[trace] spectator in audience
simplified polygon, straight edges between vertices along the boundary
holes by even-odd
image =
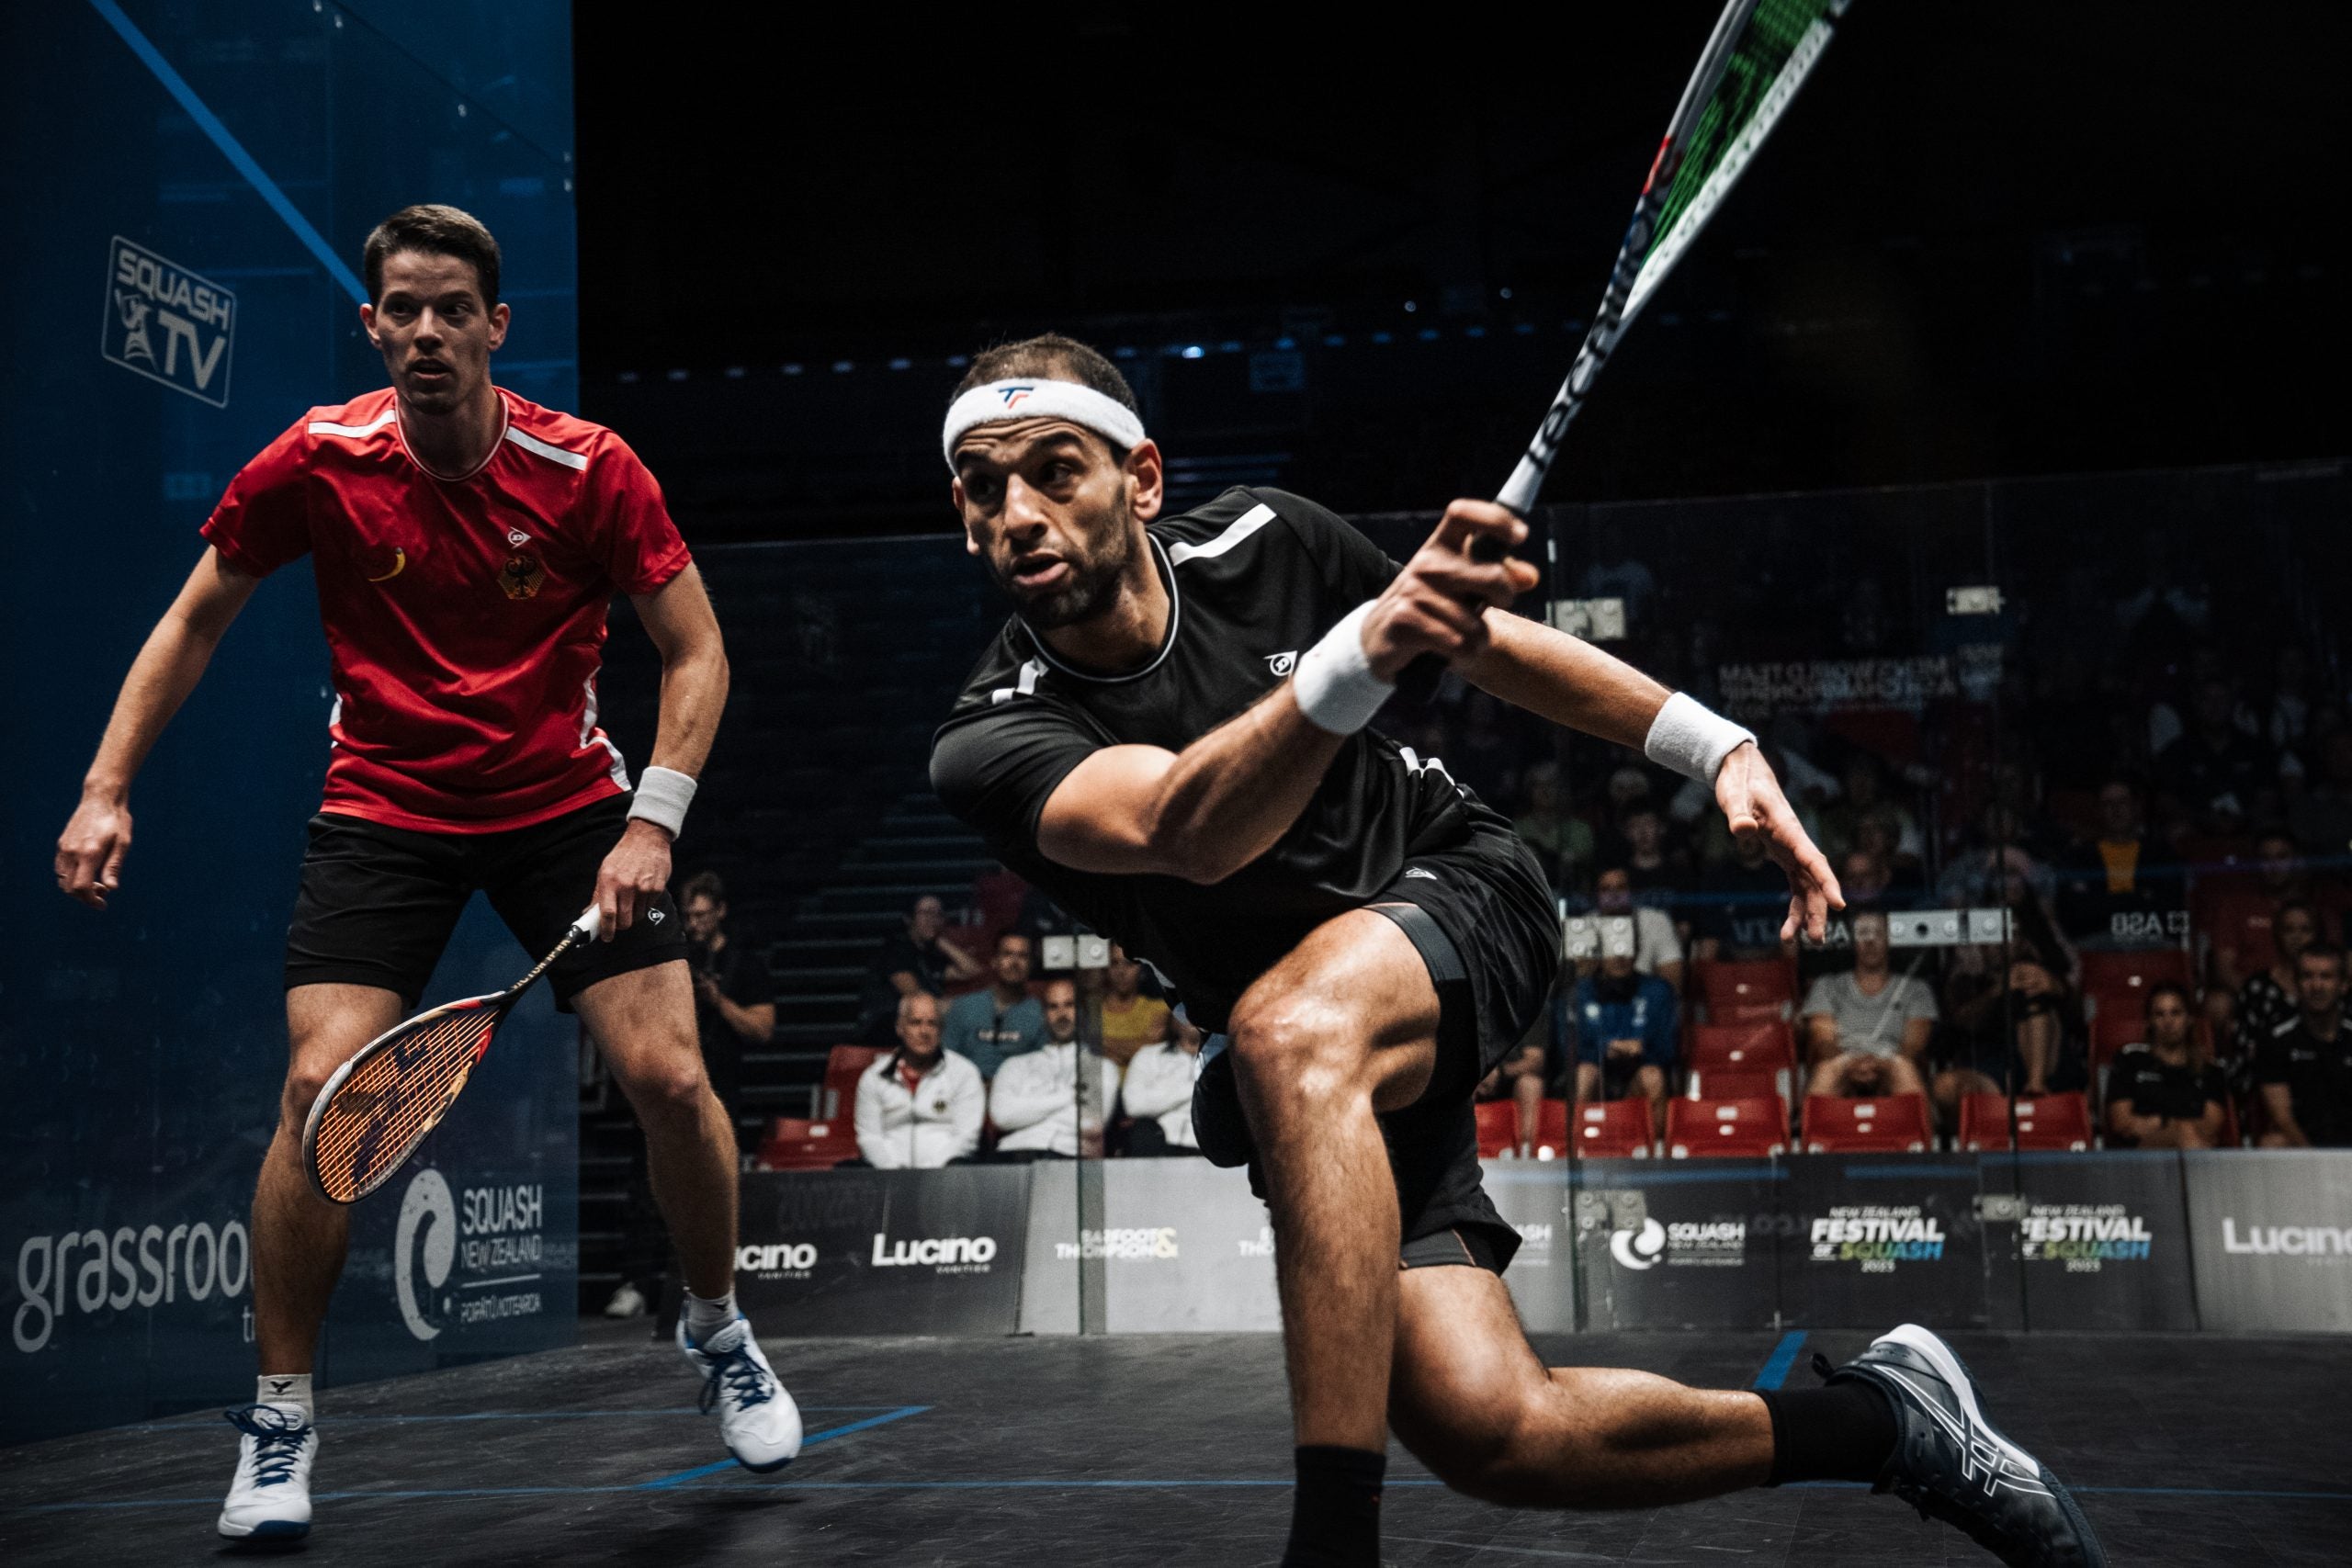
[[[2259,1141],[2264,1147],[2352,1147],[2352,1028],[2347,1028],[2341,1012],[2346,976],[2344,950],[2313,943],[2296,961],[2300,1014],[2257,1046],[2255,1073],[2270,1125]]]
[[[1115,1101],[1121,1076],[1118,1066],[1097,1053],[1081,1047],[1077,1040],[1077,991],[1072,979],[1049,978],[1042,998],[1047,1039],[1039,1048],[1007,1058],[999,1070],[989,1093],[989,1112],[1000,1132],[998,1149],[1001,1154],[1072,1157],[1102,1155],[1102,1121]],[[1087,1070],[1097,1077],[1091,1107],[1080,1107],[1079,1090],[1081,1056]]]
[[[2256,967],[2248,950],[2250,937],[2256,940],[2267,924],[2274,948],[2278,941],[2276,926],[2279,911],[2289,905],[2297,905],[2317,915],[2323,906],[2298,854],[2293,840],[2283,832],[2268,831],[2257,838],[2256,848],[2256,883],[2248,895],[2222,907],[2230,914],[2212,933],[2211,969],[2216,984],[2233,988],[2247,981]]]
[[[2310,734],[2312,711],[2310,685],[2310,661],[2304,649],[2298,642],[2280,642],[2275,653],[2271,685],[2258,711],[2259,738],[2277,753],[2301,756]]]
[[[1852,917],[1854,969],[1818,977],[1810,988],[1801,1011],[1801,1022],[1813,1067],[1807,1093],[1827,1095],[1881,1095],[1927,1092],[1920,1065],[1939,1013],[1931,987],[1914,976],[1891,972],[1887,919],[1883,912],[1864,910]]]
[[[1596,840],[1589,823],[1568,812],[1558,764],[1545,761],[1528,768],[1524,780],[1526,807],[1514,821],[1514,829],[1537,853],[1555,891],[1566,891],[1579,887],[1594,861]],[[1785,877],[1775,872],[1785,895]]]
[[[2155,755],[2154,767],[2159,793],[2170,818],[2201,832],[2224,834],[2235,831],[2254,807],[2260,790],[2276,780],[2263,748],[2236,724],[2236,699],[2230,681],[2213,674],[2197,682],[2189,728]]]
[[[2164,916],[2185,907],[2180,868],[2167,846],[2146,831],[2136,790],[2127,780],[2112,777],[2101,786],[2098,798],[2098,827],[2094,838],[2073,848],[2060,871],[2058,907],[2064,931],[2076,941],[2125,947],[2163,945],[2178,939],[2165,929]]]
[[[944,1027],[945,1047],[972,1062],[983,1079],[993,1079],[1004,1059],[1044,1043],[1046,1023],[1042,1005],[1029,994],[1028,984],[1033,969],[1033,940],[1022,931],[1009,930],[1000,934],[993,951],[990,986],[957,998],[946,1007]]]
[[[1730,859],[1709,867],[1700,875],[1701,904],[1694,929],[1693,956],[1702,962],[1758,960],[1779,956],[1785,951],[1779,932],[1787,914],[1789,899],[1786,874],[1770,861],[1762,834],[1733,838]]]
[[[965,1056],[942,1045],[941,999],[919,989],[901,995],[896,1012],[897,1050],[876,1059],[859,1078],[854,1100],[854,1125],[860,1154],[867,1165],[882,1169],[938,1168],[971,1156],[978,1147],[988,1097],[978,1068]]]
[[[947,985],[960,983],[983,974],[981,964],[943,935],[945,922],[943,902],[934,895],[919,896],[900,929],[887,938],[870,973],[864,1000],[865,1023],[860,1036],[866,1043],[888,1044],[895,1034],[897,998],[918,990],[938,997]]]
[[[717,874],[706,870],[687,879],[679,892],[679,908],[686,939],[700,1046],[712,1088],[741,1140],[742,1062],[744,1050],[766,1045],[775,1034],[777,998],[772,974],[757,951],[729,930],[725,886]]]
[[[2318,917],[2312,904],[2290,900],[2278,906],[2272,915],[2271,933],[2275,957],[2271,965],[2245,978],[2236,991],[2236,1020],[2241,1038],[2250,1046],[2258,1044],[2296,1019],[2301,1010],[2297,978],[2299,956],[2321,939]]]
[[[2160,982],[2150,988],[2146,1004],[2146,1040],[2120,1051],[2112,1064],[2108,1083],[2107,1132],[2113,1146],[2160,1149],[2197,1149],[2216,1147],[2222,1138],[2228,1088],[2220,1068],[2196,1060],[2191,1045],[2192,1012],[2188,991],[2174,982]]]
[[[1626,850],[1623,865],[1635,897],[1645,904],[1662,903],[1679,891],[1688,875],[1687,863],[1668,840],[1665,817],[1658,809],[1645,802],[1628,810],[1619,821]]]
[[[2337,728],[2312,745],[2318,755],[2314,775],[2290,811],[2289,819],[2296,841],[2303,852],[2330,860],[2341,866],[2345,856],[2352,855],[2352,727]]]
[[[1639,973],[1632,957],[1621,951],[1603,957],[1596,972],[1580,980],[1555,1017],[1555,1042],[1565,1057],[1573,1030],[1574,1098],[1577,1102],[1623,1098],[1636,1091],[1650,1102],[1653,1137],[1662,1136],[1669,1073],[1676,1051],[1678,1002],[1674,991],[1657,976]],[[1521,1123],[1523,1142],[1532,1140],[1533,1117],[1523,1108]]]
[[[1838,858],[1835,864],[1849,909],[1887,908],[1893,901],[1894,874],[1892,863],[1859,847]]]
[[[1679,996],[1684,982],[1684,955],[1672,920],[1663,909],[1636,904],[1631,874],[1622,865],[1603,871],[1596,882],[1593,912],[1601,919],[1603,954],[1611,945],[1610,931],[1630,929],[1633,941],[1632,958],[1636,971],[1659,977]],[[1597,960],[1587,961],[1589,969]],[[1782,883],[1785,906],[1785,876]],[[1620,923],[1630,920],[1630,928]]]
[[[2037,900],[2046,901],[2054,894],[2056,884],[2052,872],[2028,847],[2021,819],[2014,809],[1997,801],[1987,804],[1969,848],[1949,859],[1935,888],[1940,902],[1956,908],[2006,902],[2012,886],[2021,880]]]
[[[1916,868],[1924,853],[1925,842],[1914,816],[1885,795],[1883,770],[1877,760],[1867,752],[1855,752],[1845,770],[1843,795],[1820,812],[1823,853],[1834,859],[1867,846],[1860,841],[1863,824],[1874,821],[1884,825],[1891,836],[1889,869],[1905,861]]]
[[[1127,1135],[1129,1155],[1143,1156],[1198,1154],[1198,1145],[1192,1121],[1191,1109],[1194,1086],[1200,1073],[1204,1043],[1202,1034],[1179,1008],[1170,1014],[1169,1039],[1142,1046],[1125,1065],[1120,1090],[1124,1113],[1134,1120]]]
[[[1136,1053],[1147,1045],[1163,1042],[1169,1038],[1170,1010],[1165,1001],[1142,990],[1143,964],[1127,956],[1115,942],[1110,948],[1105,993],[1102,1004],[1102,1054],[1125,1071]]]

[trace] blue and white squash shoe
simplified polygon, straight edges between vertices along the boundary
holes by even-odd
[[[797,1404],[780,1383],[741,1314],[698,1346],[690,1340],[683,1314],[675,1335],[680,1350],[705,1382],[700,1406],[707,1413],[716,1408],[726,1447],[741,1466],[763,1474],[781,1469],[796,1459],[803,1441],[803,1425]]]
[[[1978,1386],[1951,1347],[1932,1331],[1906,1323],[1880,1337],[1853,1360],[1833,1371],[1817,1356],[1815,1365],[1831,1382],[1858,1377],[1881,1389],[1893,1405],[1899,1437],[1896,1447],[1872,1490],[1894,1493],[1928,1516],[1955,1525],[2012,1568],[2105,1568],[2109,1561],[2091,1526],[2065,1487],[2035,1458],[1996,1429],[1984,1416]]]
[[[255,1404],[227,1410],[224,1417],[242,1433],[238,1465],[217,1527],[220,1536],[233,1540],[297,1540],[308,1535],[311,1521],[310,1477],[318,1447],[317,1429],[300,1405]]]

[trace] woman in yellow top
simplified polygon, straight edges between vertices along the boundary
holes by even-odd
[[[1108,987],[1102,1005],[1102,1054],[1124,1069],[1135,1054],[1146,1045],[1162,1043],[1170,1038],[1170,1010],[1165,1001],[1141,993],[1142,964],[1113,944],[1107,976]]]

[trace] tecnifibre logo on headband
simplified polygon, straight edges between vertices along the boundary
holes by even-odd
[[[999,393],[1003,407],[1009,412],[1026,400],[1036,389],[1033,384],[1001,388]]]

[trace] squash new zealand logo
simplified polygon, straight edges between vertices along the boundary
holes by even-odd
[[[235,304],[233,292],[118,235],[108,255],[101,353],[105,359],[219,408],[229,401]]]

